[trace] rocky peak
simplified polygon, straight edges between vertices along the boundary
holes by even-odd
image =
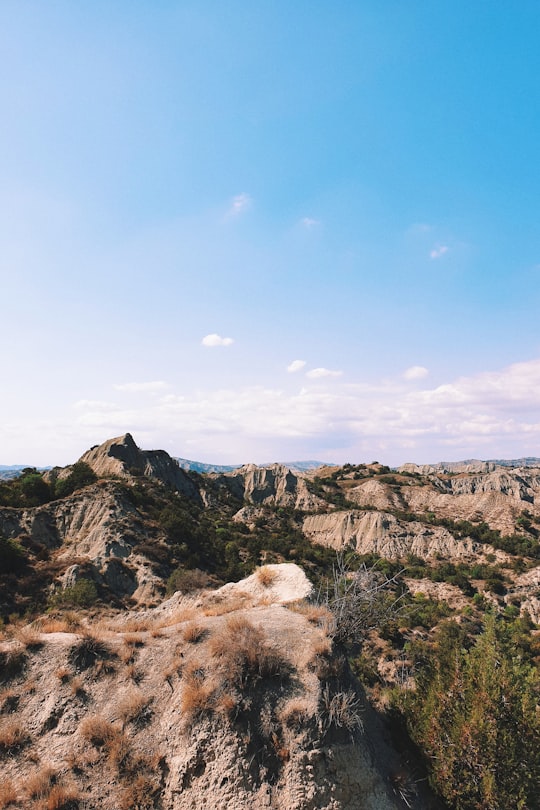
[[[141,475],[158,480],[162,483],[172,487],[182,493],[191,497],[198,497],[198,489],[188,475],[166,451],[160,450],[143,451],[136,444],[130,433],[126,433],[122,436],[108,440],[102,444],[94,447],[87,451],[80,459],[91,467],[98,476],[118,476],[124,478]]]

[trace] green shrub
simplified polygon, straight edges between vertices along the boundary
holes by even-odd
[[[54,606],[69,606],[88,607],[95,603],[98,597],[97,587],[93,581],[85,578],[81,578],[73,586],[69,586],[55,593],[49,602]]]
[[[58,498],[64,498],[76,491],[97,481],[97,476],[89,465],[84,462],[77,462],[72,466],[70,474],[65,478],[57,480],[55,486],[55,496]]]
[[[0,570],[3,573],[16,573],[26,566],[27,559],[24,549],[14,540],[0,536]]]

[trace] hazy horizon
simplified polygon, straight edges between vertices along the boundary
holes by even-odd
[[[8,0],[0,8],[0,44],[5,63],[0,82],[3,125],[0,135],[0,275],[4,300],[0,413],[0,462],[63,465],[77,459],[89,446],[130,431],[140,446],[215,465],[283,458],[359,463],[376,459],[393,467],[405,462],[540,456],[540,235],[538,112],[540,5],[529,0],[516,5],[393,1],[257,3],[164,0],[86,4]]]

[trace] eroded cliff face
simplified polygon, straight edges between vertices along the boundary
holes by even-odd
[[[284,465],[277,464],[261,467],[251,464],[244,466],[233,472],[216,477],[218,481],[225,481],[239,500],[243,501],[250,506],[271,506],[290,507],[304,511],[320,507],[324,502],[309,491],[304,476],[294,473]]]
[[[391,777],[403,766],[397,753],[386,746],[358,686],[340,658],[335,657],[324,610],[302,605],[288,610],[289,599],[299,600],[311,587],[298,567],[276,565],[263,568],[256,588],[253,577],[242,585],[189,599],[177,595],[157,608],[91,626],[73,624],[69,628],[45,619],[33,627],[20,630],[16,639],[0,643],[5,690],[0,693],[0,738],[10,754],[0,762],[2,777],[20,808],[30,805],[39,784],[45,801],[62,791],[74,805],[112,809],[138,807],[172,810],[205,810],[209,806],[233,810],[268,808],[276,810],[392,810],[402,806],[391,791]]]
[[[156,542],[160,542],[160,534],[144,523],[129,498],[112,482],[100,482],[68,497],[42,506],[24,510],[0,507],[0,533],[6,537],[39,544],[54,552],[60,585],[71,586],[80,578],[88,578],[108,587],[117,597],[130,596],[139,601],[152,600],[162,591],[162,584],[154,574],[149,560],[135,550],[137,544],[146,542],[151,537]]]
[[[435,526],[431,527],[416,521],[401,521],[390,513],[374,511],[348,510],[319,515],[306,516],[303,522],[303,531],[312,542],[333,548],[340,551],[350,547],[360,554],[374,553],[379,556],[394,559],[405,558],[409,553],[428,559],[438,555],[453,559],[472,559],[481,552],[478,544],[469,539],[457,540],[444,528]]]
[[[426,478],[394,487],[376,480],[369,480],[347,489],[347,498],[355,503],[380,509],[401,509],[418,513],[433,512],[439,516],[457,520],[485,521],[493,528],[509,534],[515,531],[515,523],[524,510],[540,517],[540,476],[536,468],[510,470],[498,468],[488,473],[447,476],[430,475]]]

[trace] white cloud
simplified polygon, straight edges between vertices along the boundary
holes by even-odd
[[[311,229],[320,224],[320,220],[306,216],[301,219],[301,225],[307,229]]]
[[[439,245],[431,250],[430,254],[430,258],[433,260],[439,259],[449,251],[449,247],[446,245]]]
[[[409,380],[416,380],[421,379],[426,377],[429,373],[428,369],[422,366],[412,366],[405,370],[402,375],[404,379]]]
[[[222,346],[226,347],[232,345],[234,342],[233,338],[229,337],[222,337],[217,334],[214,333],[206,335],[201,342],[203,346],[208,347],[215,347]]]
[[[330,370],[323,367],[319,367],[311,370],[305,374],[308,377],[314,379],[329,377],[337,377],[342,376],[343,372],[336,370]]]
[[[294,373],[299,371],[305,367],[307,361],[301,360],[293,360],[287,367],[287,371],[290,373]]]
[[[0,443],[18,464],[22,456],[14,451],[31,437],[33,456],[24,455],[24,463],[57,463],[60,445],[64,464],[78,458],[87,447],[130,430],[141,447],[163,448],[175,455],[186,455],[189,446],[191,457],[225,462],[264,461],[296,457],[359,461],[377,458],[394,465],[407,460],[421,462],[470,458],[492,458],[537,455],[540,441],[540,358],[449,380],[438,386],[422,384],[413,388],[406,379],[383,380],[375,384],[350,383],[337,379],[319,379],[317,385],[307,385],[295,392],[262,386],[221,389],[163,391],[152,397],[134,397],[126,409],[122,392],[116,392],[117,401],[81,400],[69,411],[50,422],[20,420],[0,423]]]
[[[248,210],[252,205],[252,197],[247,193],[243,192],[233,197],[229,205],[228,214],[229,217],[235,217]]]
[[[114,385],[114,388],[119,391],[132,393],[151,392],[157,392],[165,390],[169,387],[167,383],[163,381],[152,381],[148,382],[139,382],[141,383],[134,382]]]

